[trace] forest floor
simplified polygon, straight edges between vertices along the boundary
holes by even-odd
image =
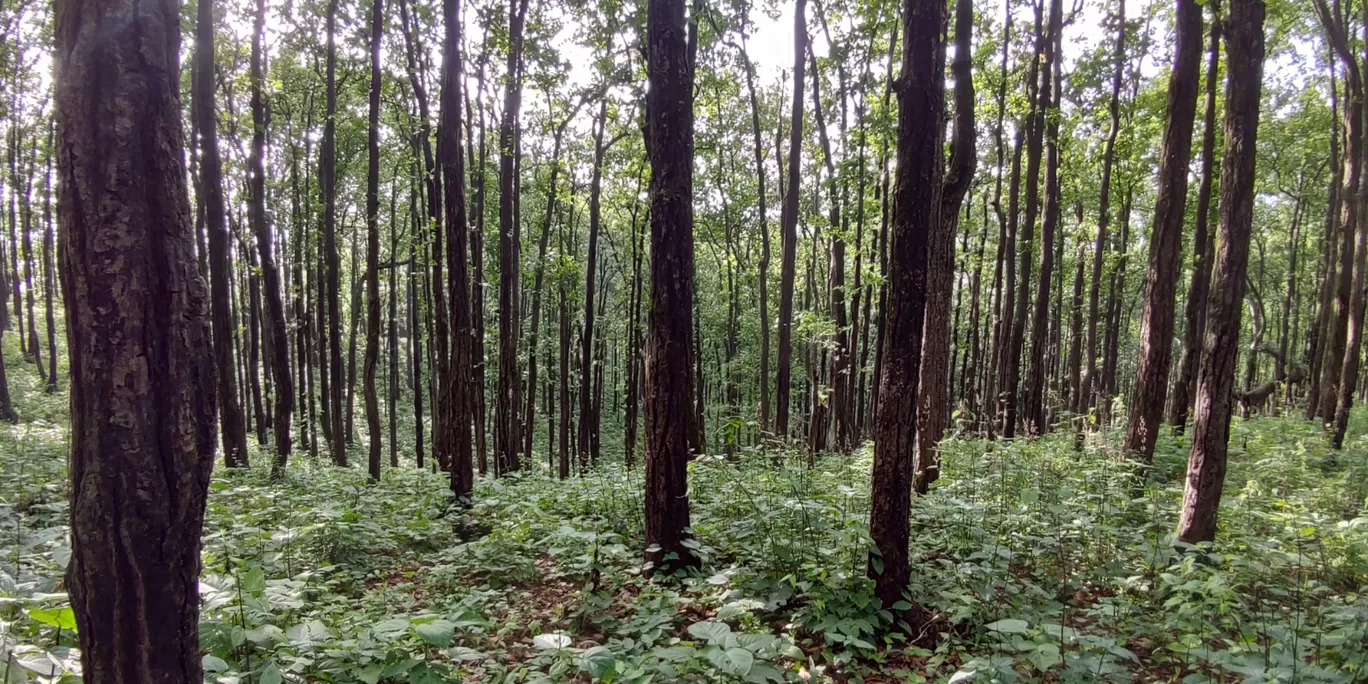
[[[734,461],[704,457],[690,467],[692,521],[704,570],[690,577],[648,578],[641,570],[641,474],[605,462],[586,477],[559,482],[541,471],[500,479],[480,478],[473,507],[454,507],[442,477],[407,465],[369,485],[362,468],[336,469],[300,456],[279,483],[263,467],[214,473],[204,538],[202,639],[207,681],[235,684],[298,682],[902,682],[1125,681],[1360,682],[1368,679],[1368,513],[1368,443],[1360,439],[1338,456],[1327,450],[1316,426],[1297,418],[1262,418],[1234,424],[1219,543],[1198,553],[1176,550],[1172,541],[1187,450],[1181,439],[1162,438],[1149,486],[1139,491],[1106,430],[1076,443],[1071,433],[1005,444],[960,438],[945,442],[944,478],[912,505],[912,598],[931,616],[910,639],[882,636],[894,615],[877,607],[866,579],[869,452],[820,458],[812,468],[799,457],[745,451]],[[61,580],[70,552],[67,530],[65,397],[42,394],[35,374],[12,357],[10,380],[26,423],[0,428],[0,651],[5,660],[2,682],[75,681],[74,624]]]

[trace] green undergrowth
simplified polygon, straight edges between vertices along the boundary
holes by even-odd
[[[586,477],[560,481],[537,471],[504,479],[480,478],[473,505],[460,507],[448,496],[442,476],[408,467],[386,471],[380,484],[368,484],[363,471],[296,459],[282,481],[272,482],[265,469],[215,472],[204,536],[202,641],[207,682],[235,683],[816,681],[1085,682],[1351,682],[1368,680],[1368,602],[1361,593],[1368,573],[1368,469],[1362,440],[1336,456],[1327,450],[1317,428],[1297,418],[1264,418],[1235,424],[1218,544],[1198,549],[1177,548],[1173,539],[1187,450],[1184,441],[1164,436],[1149,487],[1139,489],[1107,432],[1077,442],[1069,433],[1005,444],[958,438],[946,441],[944,478],[912,505],[912,609],[880,606],[866,577],[869,452],[819,458],[812,468],[799,456],[746,451],[734,460],[703,458],[689,466],[693,538],[704,568],[691,576],[649,577],[642,567],[642,475],[605,462]],[[76,681],[75,628],[60,577],[70,556],[65,495],[66,427],[38,418],[0,430],[0,643],[4,682]]]

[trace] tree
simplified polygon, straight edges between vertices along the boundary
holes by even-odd
[[[180,6],[170,0],[69,1],[56,6],[56,126],[61,142],[57,163],[61,186],[57,213],[61,232],[62,285],[71,365],[70,508],[72,554],[65,579],[79,631],[83,680],[90,683],[202,681],[199,611],[200,538],[216,440],[216,363],[212,350],[209,292],[197,271],[180,120]]]
[[[805,58],[807,37],[805,13],[806,0],[796,0],[794,20],[794,88],[790,121],[790,140],[788,160],[788,180],[781,213],[781,276],[779,308],[775,424],[774,435],[781,440],[788,439],[791,389],[793,304],[796,268],[797,232],[801,170],[801,156],[803,129],[803,98],[805,79]]]
[[[1041,230],[1040,265],[1034,309],[1032,313],[1032,331],[1030,351],[1030,371],[1025,414],[1032,433],[1044,434],[1048,429],[1045,401],[1045,386],[1048,373],[1045,356],[1052,276],[1055,268],[1055,235],[1061,217],[1059,127],[1059,95],[1062,88],[1060,77],[1062,14],[1062,0],[1051,0],[1047,32],[1044,45],[1045,62],[1041,72],[1038,110],[1041,114],[1036,126],[1043,125],[1046,150],[1046,184],[1043,219]]]
[[[519,272],[520,226],[515,220],[517,132],[521,102],[521,62],[524,26],[528,4],[527,0],[509,0],[508,13],[509,29],[505,97],[499,137],[500,159],[499,254],[500,266],[499,289],[499,371],[495,409],[495,450],[496,472],[508,472],[520,469],[521,464],[518,452],[520,434],[517,395],[520,378],[518,359],[520,316]]]
[[[291,424],[294,394],[289,358],[289,336],[282,297],[282,285],[273,250],[273,232],[266,219],[264,158],[267,122],[267,105],[264,94],[264,61],[262,43],[266,13],[266,0],[256,0],[255,7],[251,60],[251,106],[253,126],[249,161],[249,196],[248,219],[255,237],[265,289],[271,370],[275,391],[273,426],[277,457],[272,468],[278,476],[288,461],[292,447]]]
[[[326,62],[326,114],[320,161],[320,177],[324,208],[324,227],[322,295],[327,301],[319,316],[326,318],[326,326],[319,327],[326,330],[328,364],[323,389],[328,398],[324,405],[330,424],[329,434],[333,464],[344,468],[347,464],[346,443],[344,437],[349,422],[343,414],[343,382],[341,344],[340,261],[336,237],[337,210],[336,171],[336,123],[337,113],[336,48],[335,41],[338,0],[328,0],[326,12],[327,53]]]
[[[465,176],[460,134],[462,126],[461,61],[461,29],[460,0],[443,0],[444,31],[441,100],[441,118],[438,134],[437,157],[442,174],[443,202],[447,248],[447,286],[451,301],[449,373],[443,390],[449,414],[442,417],[442,425],[436,437],[439,449],[448,455],[451,489],[459,497],[468,497],[472,493],[474,480],[471,445],[472,389],[470,375],[473,337],[466,256],[468,252],[468,229],[464,192]],[[517,463],[517,447],[510,443],[505,445],[510,451],[512,462]]]
[[[693,72],[684,0],[647,0],[647,87],[645,140],[651,169],[650,185],[651,283],[645,380],[645,559],[654,569],[665,571],[696,565],[700,560],[685,543],[689,517],[687,490],[688,437],[694,349],[692,344],[694,283],[693,196]]]
[[[192,92],[192,105],[200,138],[200,173],[199,200],[204,206],[208,237],[214,352],[217,366],[218,398],[225,463],[228,467],[248,467],[248,461],[245,426],[234,372],[232,319],[232,302],[230,296],[230,250],[215,107],[215,33],[214,0],[201,0],[198,7],[194,60],[197,79]]]
[[[382,81],[381,60],[384,20],[383,0],[372,0],[370,31],[370,81],[368,119],[368,154],[366,196],[366,301],[367,341],[363,373],[363,389],[368,432],[368,472],[372,482],[379,481],[382,456],[382,430],[376,383],[380,341],[381,310],[379,290],[380,246],[378,225],[380,153],[379,144],[379,121]]]
[[[1178,540],[1189,544],[1214,540],[1225,472],[1234,379],[1254,205],[1256,147],[1264,56],[1264,4],[1262,0],[1231,0],[1225,31],[1227,38],[1227,82],[1225,92],[1224,153],[1220,170],[1218,244],[1203,354],[1199,371],[1193,439],[1177,533]]]
[[[1148,465],[1152,460],[1168,389],[1173,336],[1174,309],[1183,224],[1185,217],[1192,134],[1200,73],[1202,45],[1202,6],[1195,0],[1178,0],[1176,20],[1177,33],[1173,71],[1169,79],[1167,115],[1160,157],[1159,183],[1144,291],[1140,343],[1140,358],[1135,403],[1123,449]]]
[[[874,434],[875,439],[869,531],[876,548],[869,558],[869,574],[875,581],[875,593],[887,610],[902,599],[910,577],[908,554],[910,504],[917,425],[917,402],[925,310],[928,240],[937,225],[942,171],[939,123],[944,107],[944,3],[939,0],[903,0],[901,73],[894,87],[897,97],[896,173],[887,278],[888,298],[885,356],[877,389],[879,397]]]
[[[1204,330],[1212,260],[1214,247],[1209,229],[1215,152],[1217,93],[1221,25],[1219,3],[1213,3],[1213,20],[1211,26],[1205,93],[1203,134],[1201,152],[1201,172],[1196,203],[1195,226],[1193,236],[1193,273],[1185,306],[1183,348],[1179,366],[1179,373],[1169,400],[1169,421],[1176,431],[1181,433],[1187,421],[1194,392]]]
[[[953,238],[959,224],[959,210],[972,181],[976,164],[974,94],[972,75],[972,39],[973,9],[971,0],[957,0],[955,7],[955,58],[951,65],[955,81],[954,93],[955,103],[954,137],[943,189],[936,230],[928,245],[928,287],[918,394],[919,418],[914,489],[923,494],[939,475],[937,447],[948,422],[950,398],[950,301],[951,279],[954,274]]]

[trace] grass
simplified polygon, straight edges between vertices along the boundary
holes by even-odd
[[[869,451],[821,457],[810,469],[800,456],[746,451],[733,461],[704,457],[689,467],[693,530],[705,569],[691,576],[649,579],[641,568],[641,474],[606,462],[586,477],[561,482],[537,471],[499,480],[480,478],[473,507],[454,507],[441,476],[410,467],[386,471],[380,484],[368,484],[364,472],[296,458],[283,481],[272,482],[264,468],[216,472],[211,488],[204,543],[202,642],[207,681],[244,684],[292,682],[590,682],[750,681],[1351,682],[1368,680],[1368,517],[1361,511],[1368,493],[1368,443],[1359,437],[1340,455],[1328,451],[1317,427],[1296,418],[1263,418],[1235,423],[1218,544],[1204,549],[1177,549],[1173,539],[1187,444],[1167,434],[1161,439],[1150,486],[1139,492],[1110,432],[1094,434],[1078,445],[1069,433],[1005,444],[971,439],[947,440],[943,480],[912,505],[913,580],[908,594],[930,617],[910,638],[886,635],[895,615],[876,601],[866,575]],[[7,347],[11,384],[26,422],[0,429],[0,653],[6,681],[71,681],[78,662],[61,576],[69,551],[65,494],[66,430],[62,398],[43,394],[34,373]],[[1360,419],[1350,434],[1368,431]]]

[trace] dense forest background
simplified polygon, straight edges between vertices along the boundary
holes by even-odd
[[[1368,393],[1362,366],[1368,248],[1364,70],[1368,68],[1368,2],[1262,0],[798,0],[794,3],[366,0],[29,1],[0,1],[0,420],[0,649],[8,682],[129,681],[159,671],[224,683],[508,681],[1361,681],[1368,676],[1367,425],[1355,407]],[[119,459],[130,441],[100,442],[96,423],[133,429],[173,413],[212,461]],[[127,342],[169,355],[144,388],[100,354]],[[132,131],[150,130],[128,168],[101,186],[88,175]],[[122,193],[140,186],[138,202],[185,190],[185,232]],[[162,330],[209,354],[199,361],[158,347]]]

